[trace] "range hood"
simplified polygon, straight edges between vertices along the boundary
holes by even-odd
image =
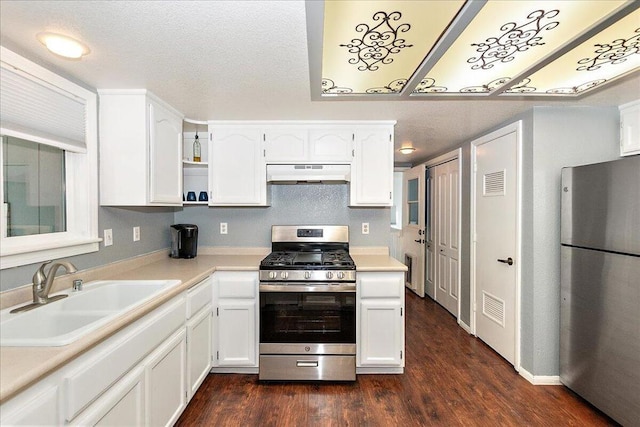
[[[345,183],[350,181],[351,167],[347,164],[273,164],[267,166],[267,182],[279,184],[312,183]]]

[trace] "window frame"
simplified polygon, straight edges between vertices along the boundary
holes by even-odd
[[[35,235],[6,237],[4,211],[2,215],[0,241],[0,270],[60,258],[99,251],[98,216],[97,94],[86,89],[24,58],[1,46],[0,50],[2,61],[60,89],[84,100],[86,108],[85,121],[86,130],[85,134],[86,152],[82,153],[65,150],[66,209],[67,221],[66,231]],[[0,134],[41,143],[36,135],[30,135],[28,130],[16,131],[0,127]],[[0,185],[0,202],[4,202],[4,185]],[[0,170],[4,165],[2,149],[0,150]],[[2,173],[0,180],[5,179]]]

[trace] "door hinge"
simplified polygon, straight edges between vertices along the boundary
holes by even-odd
[[[263,149],[263,157],[266,157],[266,149]]]
[[[389,139],[390,143],[392,140],[392,136],[393,135],[389,134]]]
[[[266,134],[263,133],[263,141],[266,141]]]
[[[390,200],[392,200],[392,192],[388,193],[390,194]]]
[[[219,307],[216,307],[216,316],[220,317],[219,316]]]
[[[212,133],[210,133],[209,136],[209,140],[212,141]]]
[[[219,351],[216,351],[216,360],[219,360]]]
[[[352,141],[355,141],[355,133],[352,133]]]
[[[403,308],[401,307],[400,311],[400,315],[403,316]]]
[[[400,354],[400,358],[402,361],[403,357],[403,352],[401,349]]]
[[[352,157],[355,157],[355,149],[352,149]]]

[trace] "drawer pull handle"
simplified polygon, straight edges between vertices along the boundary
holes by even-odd
[[[296,362],[296,366],[299,367],[318,367],[318,361],[303,361],[299,360]]]

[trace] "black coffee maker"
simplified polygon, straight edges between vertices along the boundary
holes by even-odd
[[[169,256],[173,258],[195,258],[197,254],[198,229],[197,225],[191,224],[175,224],[170,227],[171,233],[171,247]]]

